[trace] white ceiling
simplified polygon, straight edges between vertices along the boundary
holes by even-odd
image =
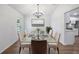
[[[70,16],[74,17],[79,18],[79,7],[75,9],[74,9],[70,12]]]
[[[10,6],[18,11],[24,15],[29,16],[29,15],[33,15],[33,13],[37,11],[37,5],[35,4],[9,4],[9,6]],[[39,10],[45,14],[46,15],[51,15],[55,10],[55,8],[59,5],[53,4],[40,4],[39,7],[40,5]]]

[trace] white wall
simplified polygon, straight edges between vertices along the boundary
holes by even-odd
[[[7,5],[0,5],[0,53],[4,51],[4,50],[10,46],[15,42],[17,41],[17,37],[16,24],[16,20],[19,18],[23,18],[23,16],[15,10],[9,6]]]
[[[50,18],[52,18],[51,22],[51,26],[52,26],[54,30],[60,33],[61,33],[61,35],[60,42],[65,45],[66,43],[67,45],[68,40],[66,40],[64,36],[65,32],[65,31],[64,27],[65,29],[64,24],[65,26],[64,21],[64,13],[73,9],[79,7],[79,5],[74,5],[76,4],[70,5],[66,4],[68,5],[63,4],[65,5],[59,5],[56,9],[52,15],[52,17]]]
[[[65,4],[61,5],[63,4],[59,5],[58,5],[54,12],[50,12],[52,13],[52,16],[49,15],[42,17],[45,18],[45,26],[46,26],[50,24],[51,24],[52,27],[54,31],[56,31],[60,33],[61,35],[60,42],[65,45],[65,43],[66,45],[68,41],[69,43],[69,40],[65,39],[65,35],[64,37],[65,33],[65,28],[64,17],[64,13],[73,9],[79,7],[79,5],[74,5],[76,4],[71,5],[73,4],[70,5],[66,4],[68,5]],[[25,21],[25,30],[26,32],[30,32],[34,29],[31,25],[31,22],[32,16],[27,16],[26,14]],[[44,28],[45,30],[45,27]]]
[[[38,27],[32,27],[31,22],[32,18],[35,18],[32,16],[26,16],[25,19],[25,30],[26,32],[30,32],[36,29]],[[51,20],[50,22],[51,18],[52,17],[44,15],[42,18],[43,18],[45,22],[45,26],[43,27],[39,27],[44,30],[46,29],[46,26],[50,25]]]

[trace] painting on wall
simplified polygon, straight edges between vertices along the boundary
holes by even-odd
[[[71,30],[76,29],[76,26],[78,26],[74,24],[78,23],[79,23],[79,22],[75,22],[78,21],[79,21],[79,8],[75,8],[75,9],[69,11],[65,13],[64,14],[65,18],[66,30]]]
[[[32,26],[35,27],[44,27],[44,19],[32,19],[31,22]]]

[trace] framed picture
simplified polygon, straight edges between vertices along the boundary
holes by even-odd
[[[43,27],[44,25],[44,21],[45,23],[44,19],[32,19],[31,22],[32,26],[35,27]]]

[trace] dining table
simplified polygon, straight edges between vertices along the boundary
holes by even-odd
[[[47,40],[47,44],[48,48],[52,48],[49,46],[52,45],[56,44],[56,40],[54,38],[47,34],[43,34],[45,35],[41,35],[40,34],[39,39],[36,39],[38,38],[33,36],[35,35],[30,35],[26,36],[22,43],[23,44],[26,46],[28,46],[26,47],[30,49],[31,45],[31,40],[42,40]],[[30,50],[29,51],[30,53]]]

